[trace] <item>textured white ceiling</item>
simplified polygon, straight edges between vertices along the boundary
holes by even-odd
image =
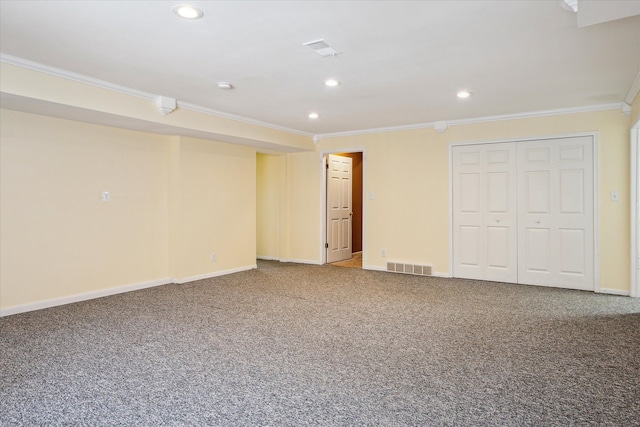
[[[576,14],[562,8],[559,0],[539,1],[192,1],[206,14],[198,21],[179,19],[171,10],[179,1],[9,1],[0,1],[0,51],[4,54],[95,78],[152,94],[172,97],[186,103],[311,134],[322,134],[558,109],[585,107],[623,101],[640,69],[640,15],[579,28]],[[343,54],[324,59],[302,44],[320,38]],[[456,99],[456,91],[464,88],[474,92],[469,100]],[[326,88],[322,82],[332,76],[343,83],[335,88]],[[218,80],[231,82],[235,89],[224,91],[215,87]],[[321,118],[311,122],[306,114],[317,110]]]

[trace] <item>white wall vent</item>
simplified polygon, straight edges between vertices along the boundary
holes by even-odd
[[[386,270],[389,272],[394,272],[407,274],[427,276],[432,276],[432,266],[428,265],[423,265],[411,264],[396,262],[387,262],[387,266]]]

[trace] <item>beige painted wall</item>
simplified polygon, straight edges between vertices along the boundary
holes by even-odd
[[[256,246],[256,154],[254,149],[236,145],[190,138],[161,136],[5,110],[1,110],[0,167],[0,309],[34,305],[49,301],[136,286],[147,283],[185,281],[254,267]],[[111,199],[108,203],[101,200],[102,191],[110,191]],[[210,262],[211,251],[217,253],[217,262]]]
[[[286,260],[308,263],[320,263],[324,242],[321,238],[320,228],[322,217],[320,210],[322,180],[321,155],[317,152],[287,154],[286,172],[287,180],[286,190],[287,208],[287,237],[282,253]]]
[[[171,252],[174,278],[179,282],[218,272],[225,272],[256,266],[256,151],[246,147],[185,137],[174,138],[173,145],[179,144],[179,149],[172,150],[180,156],[173,164],[171,172],[173,182],[170,200],[172,213]],[[211,261],[211,253],[216,253],[216,262]]]
[[[167,116],[159,112],[154,96],[150,99],[60,77],[40,71],[35,71],[6,63],[0,61],[0,92],[14,96],[53,103],[59,106],[68,106],[77,109],[83,109],[94,114],[104,113],[118,117],[125,117],[142,121],[145,130],[161,125],[172,126],[177,130],[192,131],[229,138],[228,142],[239,142],[267,147],[273,150],[295,151],[313,149],[314,145],[311,137],[268,127],[239,121],[180,107]]]
[[[602,288],[623,291],[629,291],[629,247],[630,241],[629,218],[629,138],[630,118],[618,110],[603,111],[452,126],[442,135],[431,129],[422,129],[321,139],[316,153],[300,153],[288,156],[287,196],[290,200],[289,243],[287,247],[289,258],[320,262],[323,240],[320,233],[322,201],[317,188],[321,188],[322,171],[320,165],[322,152],[348,151],[354,147],[363,147],[365,154],[365,212],[364,249],[365,265],[371,268],[384,268],[387,260],[393,260],[433,265],[436,273],[449,274],[449,143],[527,138],[585,132],[598,132],[599,196],[600,284]],[[610,191],[619,191],[622,199],[618,202],[612,202],[609,197]],[[387,258],[380,256],[383,249],[387,250]]]
[[[257,257],[265,259],[278,259],[282,258],[280,249],[281,231],[281,213],[284,204],[282,186],[284,182],[283,176],[285,155],[270,155],[258,153],[256,159],[257,163],[256,168],[256,200],[257,210],[256,214],[257,232],[256,238],[257,242]]]
[[[322,153],[362,148],[365,153],[365,266],[383,269],[388,259],[433,265],[437,273],[449,274],[448,207],[448,159],[450,142],[515,139],[583,132],[599,132],[600,287],[624,291],[629,290],[629,130],[631,118],[616,110],[454,126],[441,135],[431,128],[323,139],[315,152],[257,156],[253,148],[183,137],[167,137],[3,110],[1,131],[0,198],[0,308],[4,308],[141,283],[174,279],[182,281],[253,267],[257,248],[261,256],[293,261],[317,263],[322,262]],[[619,191],[622,200],[612,203],[608,192]],[[111,202],[100,201],[101,191],[111,191]],[[211,252],[217,252],[217,262],[210,261]],[[381,249],[387,250],[387,259],[380,256]]]
[[[168,263],[167,168],[169,155],[166,137],[122,130],[9,111],[1,109],[0,161],[0,301],[3,308],[169,277]],[[108,203],[101,200],[102,191],[110,191],[111,199]]]
[[[448,230],[444,225],[448,224],[448,175],[447,144],[440,139],[440,135],[430,130],[418,130],[380,133],[322,140],[318,149],[325,151],[337,151],[349,147],[364,147],[365,166],[364,179],[364,249],[365,265],[374,268],[385,268],[388,260],[433,265],[435,272],[448,273]],[[387,258],[381,256],[382,249],[386,251]],[[429,139],[431,132],[435,137]]]

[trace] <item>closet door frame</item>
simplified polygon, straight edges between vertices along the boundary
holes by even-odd
[[[593,256],[594,264],[593,268],[594,280],[594,290],[596,293],[601,292],[600,281],[600,259],[599,204],[599,190],[600,184],[599,179],[598,132],[582,132],[580,133],[558,134],[520,138],[513,138],[457,142],[450,142],[448,148],[449,160],[449,258],[449,276],[453,278],[454,264],[453,211],[453,146],[459,146],[485,144],[506,143],[516,143],[534,141],[541,141],[553,139],[579,137],[591,137],[593,142],[593,202],[593,229],[594,235]]]
[[[630,140],[631,166],[630,164],[631,178],[630,186],[631,190],[630,198],[631,216],[631,222],[630,226],[631,232],[631,272],[630,297],[640,297],[640,227],[637,226],[640,221],[640,118],[631,128]]]

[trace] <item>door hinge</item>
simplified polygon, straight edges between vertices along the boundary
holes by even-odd
[[[327,248],[329,247],[328,243],[325,243],[325,248],[329,249]]]
[[[327,171],[329,168],[329,167],[328,163],[325,164]]]

